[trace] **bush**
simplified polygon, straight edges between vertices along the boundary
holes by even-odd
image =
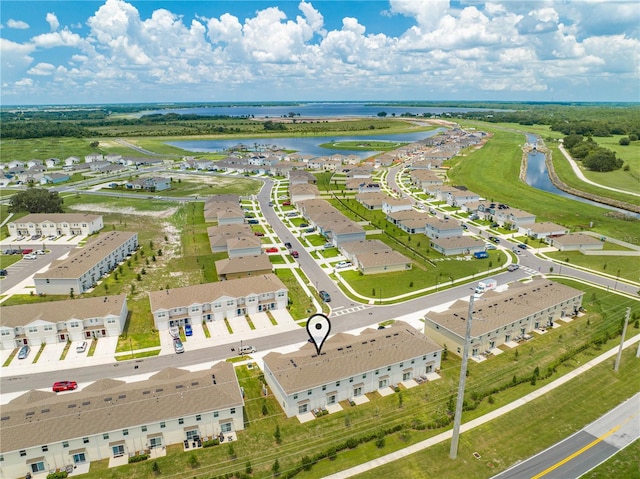
[[[219,445],[220,443],[219,439],[215,438],[217,439],[213,439],[205,441],[201,444],[203,444],[203,448],[206,448]]]
[[[59,471],[57,472],[50,473],[46,476],[47,478],[48,479],[64,479],[68,477],[68,473],[65,471]]]
[[[384,448],[386,440],[384,436],[382,436],[377,439],[375,444],[378,449],[380,449]]]
[[[358,445],[358,441],[354,438],[349,438],[346,443],[347,447],[350,449],[355,449]]]
[[[143,461],[148,459],[149,458],[149,454],[140,454],[138,455],[130,456],[128,459],[128,463],[135,463]]]

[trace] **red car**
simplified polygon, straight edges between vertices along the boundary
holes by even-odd
[[[254,235],[257,236],[261,237],[264,236],[264,233],[260,232],[255,232]]]
[[[73,381],[59,381],[54,383],[53,387],[53,391],[56,392],[75,390],[78,387],[77,382]]]
[[[282,202],[282,205],[285,206],[290,206],[291,204],[291,202],[289,201],[286,201]]]
[[[277,247],[271,247],[266,249],[266,253],[278,253],[279,251]]]

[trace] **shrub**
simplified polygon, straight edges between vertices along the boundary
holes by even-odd
[[[215,438],[217,439],[213,439],[209,440],[203,442],[203,448],[206,448],[219,445],[220,443],[219,439]]]
[[[68,473],[65,471],[59,471],[57,472],[50,473],[46,476],[47,478],[48,479],[64,479],[68,477]]]
[[[130,456],[128,459],[128,463],[135,463],[143,461],[148,459],[149,458],[149,454],[140,454],[138,455]]]

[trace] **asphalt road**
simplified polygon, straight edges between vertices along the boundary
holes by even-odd
[[[14,242],[8,245],[6,244],[2,245],[0,249],[4,250],[9,249],[28,249],[39,250],[43,249],[51,251],[44,255],[38,255],[37,259],[31,260],[23,259],[7,267],[8,275],[0,281],[0,291],[6,291],[28,278],[44,267],[73,249],[75,245],[56,244],[47,240],[41,241],[32,241],[28,240],[23,242]]]
[[[497,475],[492,479],[572,479],[580,477],[640,437],[640,393],[623,403],[577,433],[556,444],[544,451]]]

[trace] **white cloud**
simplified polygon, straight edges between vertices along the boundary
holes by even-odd
[[[29,28],[29,24],[23,21],[19,20],[9,19],[7,22],[7,26],[8,28],[17,29],[27,29]]]
[[[46,14],[46,20],[50,27],[51,31],[55,31],[59,28],[60,24],[58,19],[55,13],[50,12]]]
[[[55,66],[49,63],[39,63],[26,72],[32,75],[43,76],[49,76],[53,74],[56,68]]]
[[[214,18],[188,17],[179,10],[180,2],[168,3],[174,11],[159,7],[143,19],[136,7],[124,0],[106,0],[80,28],[74,25],[61,26],[55,13],[46,14],[51,32],[35,35],[26,43],[0,39],[0,47],[3,82],[22,81],[27,74],[34,76],[32,88],[49,91],[52,82],[60,85],[60,96],[66,84],[93,99],[92,91],[119,97],[141,91],[163,96],[146,100],[178,100],[180,95],[193,99],[231,100],[251,98],[295,99],[325,96],[338,99],[385,97],[419,98],[427,93],[441,99],[458,92],[467,99],[472,91],[500,92],[505,99],[509,92],[551,92],[559,89],[572,95],[588,87],[589,80],[637,78],[640,50],[638,12],[629,8],[629,2],[591,0],[584,2],[541,0],[534,2],[464,0],[452,3],[447,0],[391,0],[386,15],[406,17],[386,19],[411,23],[404,32],[395,35],[376,33],[352,9],[339,28],[328,30],[321,10],[331,8],[331,3],[319,2],[317,8],[308,0],[298,2],[299,14],[289,18],[282,8],[268,6],[241,20],[233,14],[233,2],[228,3],[229,12]],[[596,13],[622,30],[612,35],[610,26],[600,26],[589,16]]]

